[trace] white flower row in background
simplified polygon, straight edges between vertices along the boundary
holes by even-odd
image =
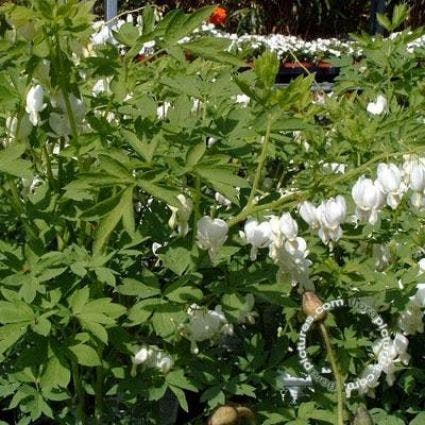
[[[230,33],[217,29],[215,25],[210,23],[204,23],[201,27],[195,30],[191,36],[185,37],[178,42],[181,43],[188,42],[194,37],[205,34],[215,37],[228,39],[231,43],[228,50],[237,52],[244,51],[250,52],[255,56],[263,51],[268,50],[275,52],[281,59],[290,58],[290,61],[297,59],[318,61],[322,59],[336,58],[345,55],[350,55],[354,57],[359,57],[362,53],[362,49],[357,45],[355,41],[347,40],[343,41],[336,38],[320,38],[308,41],[296,36],[279,34],[259,35],[244,34],[240,35],[234,33]],[[143,27],[142,19],[138,16],[135,20],[132,15],[128,15],[126,19],[119,19],[111,25],[107,25],[102,21],[97,21],[95,24],[96,33],[92,36],[92,45],[99,45],[107,43],[119,45],[118,41],[114,37],[113,31],[117,31],[120,27],[126,23],[134,24],[142,35]],[[425,36],[422,36],[407,44],[407,52],[412,53],[417,49],[425,47]],[[141,54],[151,54],[155,48],[155,41],[148,41],[139,52]],[[395,38],[398,33],[393,33],[390,38]],[[296,54],[296,58],[292,57],[292,54]]]

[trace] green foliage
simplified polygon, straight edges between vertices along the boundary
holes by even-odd
[[[136,417],[146,424],[159,423],[162,398],[172,396],[184,411],[193,412],[192,398],[197,396],[206,415],[218,405],[233,401],[251,405],[263,424],[334,424],[335,395],[315,384],[315,393],[307,390],[296,405],[282,397],[277,378],[280,371],[302,376],[303,371],[294,352],[301,323],[300,294],[287,276],[277,279],[277,267],[262,249],[256,261],[250,260],[250,248],[239,233],[245,220],[289,211],[298,219],[297,204],[306,199],[317,203],[336,194],[344,195],[352,212],[351,187],[361,174],[373,175],[379,162],[400,161],[405,153],[423,154],[424,84],[423,51],[406,54],[407,45],[424,31],[403,31],[392,39],[357,37],[364,54],[357,64],[344,65],[333,96],[325,96],[323,102],[313,102],[314,76],[300,77],[283,89],[273,86],[279,64],[276,55],[268,51],[256,60],[252,69],[241,71],[242,59],[228,52],[229,41],[207,37],[185,40],[211,13],[209,6],[190,15],[176,10],[157,23],[151,6],[142,10],[143,32],[127,23],[113,29],[114,42],[95,44],[90,2],[36,0],[29,6],[6,4],[0,10],[8,26],[1,34],[0,105],[0,232],[0,408],[20,425],[32,423],[132,423]],[[422,278],[416,265],[425,243],[423,211],[411,211],[405,199],[397,210],[385,209],[375,226],[345,223],[343,236],[330,250],[299,220],[299,233],[306,239],[312,263],[310,277],[322,299],[356,296],[369,300],[388,320],[391,330],[397,330],[397,319]],[[423,334],[410,337],[411,367],[399,370],[392,392],[384,382],[369,405],[375,423],[421,423],[423,419]],[[353,377],[369,361],[370,347],[377,334],[364,317],[335,313],[328,322],[344,377]],[[221,304],[229,333],[232,325],[235,334],[197,340],[197,355],[188,335],[193,303],[212,310]],[[205,215],[224,220],[230,226],[226,242],[211,256],[197,242],[198,220]],[[168,353],[174,364],[151,368],[147,361],[136,364],[134,355],[146,345]],[[38,83],[44,90],[35,126],[29,122],[27,95]],[[381,93],[389,100],[389,113],[377,116],[368,115],[365,107]],[[388,244],[392,258],[383,271],[376,268],[372,252],[380,244]],[[327,365],[320,339],[312,332],[309,351],[317,366]],[[397,7],[387,29],[396,28],[405,18],[407,9]],[[143,44],[155,41],[156,50],[139,61],[135,59]],[[324,164],[345,163],[347,173],[336,175]],[[347,400],[347,417],[355,410],[362,396]],[[243,93],[250,98],[247,105],[237,101]],[[220,204],[216,199],[216,191],[228,199]],[[92,90],[101,82],[105,90]],[[194,208],[186,208],[189,198]]]

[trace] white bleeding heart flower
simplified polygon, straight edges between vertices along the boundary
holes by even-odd
[[[169,226],[173,229],[177,229],[180,236],[186,236],[189,231],[189,227],[188,222],[192,213],[193,207],[193,203],[191,199],[182,194],[178,194],[177,198],[180,204],[178,207],[169,205],[167,206],[172,210],[172,214],[168,222]]]
[[[40,85],[35,86],[31,87],[27,94],[26,99],[26,106],[25,110],[29,115],[29,119],[31,123],[36,127],[40,121],[39,113],[47,106],[43,103],[44,93],[44,88]]]
[[[395,164],[391,163],[388,164],[380,163],[377,169],[377,178],[387,196],[387,204],[393,209],[397,208],[397,207],[401,201],[403,195],[406,191],[407,187],[402,180],[402,174],[399,168]]]
[[[235,101],[237,104],[241,104],[242,106],[246,106],[248,105],[250,101],[250,97],[245,94],[240,94],[235,97]]]
[[[135,354],[133,362],[138,365],[147,362],[153,355],[153,351],[152,347],[144,346]]]
[[[297,222],[293,219],[290,213],[283,213],[279,220],[279,228],[278,226],[279,231],[284,237],[286,239],[290,241],[292,241],[296,239],[298,232],[298,226]]]
[[[173,367],[174,366],[174,362],[171,356],[170,356],[166,354],[162,354],[161,356],[157,355],[156,362],[156,368],[161,372],[164,374],[168,373]]]
[[[94,85],[92,89],[92,95],[94,96],[98,96],[102,94],[110,94],[110,77],[106,77],[98,80]]]
[[[403,173],[404,181],[409,187],[413,192],[410,201],[413,207],[418,208],[423,208],[425,205],[425,158],[419,158],[408,154],[403,165]]]
[[[407,348],[409,343],[408,339],[400,333],[397,332],[393,340],[388,337],[380,340],[373,344],[372,349],[378,361],[379,366],[382,370],[387,375],[386,380],[389,386],[394,385],[396,366],[398,362],[407,365],[410,360],[410,356],[407,352]]]
[[[33,128],[28,116],[24,115],[21,119],[19,129],[19,133],[17,136],[18,124],[18,118],[15,116],[6,118],[6,122],[5,124],[6,130],[10,138],[14,138],[25,139],[29,136]]]
[[[157,117],[160,121],[161,120],[165,119],[167,115],[169,110],[171,107],[171,103],[167,101],[161,105],[157,107]]]
[[[232,334],[232,329],[223,313],[220,305],[217,305],[214,310],[210,310],[206,307],[202,307],[196,304],[192,304],[187,311],[189,318],[188,322],[180,327],[181,334],[191,342],[191,351],[196,354],[200,351],[197,346],[197,342],[208,340],[215,341],[221,333]]]
[[[385,205],[385,195],[381,184],[377,181],[374,182],[364,176],[361,176],[352,188],[352,196],[356,206],[356,216],[362,221],[367,221],[372,225],[376,223],[378,216],[378,211]]]
[[[253,262],[257,256],[258,249],[266,247],[270,245],[271,241],[272,234],[272,230],[271,226],[269,222],[258,223],[258,221],[253,219],[249,219],[246,223],[244,227],[244,237],[248,243],[252,245],[250,257]]]
[[[299,205],[299,213],[305,222],[309,225],[312,230],[316,230],[320,228],[320,221],[318,213],[318,209],[311,202],[305,201]]]
[[[108,43],[114,43],[115,41],[113,34],[110,27],[102,22],[98,22],[100,23],[96,23],[95,28],[98,31],[92,35],[91,38],[91,42],[93,46],[97,46],[102,45]]]
[[[154,345],[149,346],[144,344],[135,355],[132,362],[136,365],[143,365],[147,368],[155,368],[165,374],[169,372],[173,368],[174,364],[172,357]]]
[[[284,240],[284,239],[274,237],[271,246],[270,244],[269,256],[279,268],[276,277],[277,281],[290,281],[293,286],[299,285],[299,290],[301,291],[306,289],[310,290],[315,289],[309,277],[309,268],[312,263],[307,257],[309,253],[306,242],[303,238],[297,237],[292,240]]]
[[[215,261],[216,256],[219,250],[224,244],[227,238],[229,228],[226,222],[220,219],[213,219],[208,216],[204,216],[198,221],[197,228],[197,234],[198,244],[200,248],[208,251],[211,261]]]
[[[318,208],[318,214],[320,222],[319,236],[325,244],[331,241],[338,241],[342,236],[342,230],[340,225],[345,221],[346,215],[346,205],[344,197],[338,195],[337,197],[328,199],[320,204]]]
[[[416,287],[417,291],[416,291],[415,295],[410,298],[411,302],[415,304],[419,307],[421,308],[425,308],[425,283],[418,283]]]
[[[377,172],[378,180],[384,189],[385,193],[393,192],[398,190],[400,186],[402,181],[402,177],[400,169],[396,165],[392,163],[387,164],[383,163],[379,163],[377,168]]]
[[[72,133],[71,132],[69,122],[66,116],[55,112],[51,112],[49,118],[49,125],[50,127],[57,136],[63,137],[67,136]]]
[[[367,110],[370,114],[375,115],[380,115],[387,110],[388,102],[387,104],[387,99],[382,95],[378,95],[375,101],[374,102],[370,102],[367,106]]]
[[[323,203],[319,206],[319,215],[321,224],[331,229],[334,229],[344,222],[346,215],[346,205],[344,197],[339,194],[336,198],[331,198]]]
[[[227,208],[230,208],[232,204],[232,202],[227,198],[225,196],[218,192],[216,192],[215,195],[215,199],[218,204]]]

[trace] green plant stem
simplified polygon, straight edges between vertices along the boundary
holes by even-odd
[[[46,167],[47,175],[49,183],[52,188],[55,188],[56,184],[55,185],[55,180],[53,175],[51,162],[49,153],[47,149],[46,144],[43,144],[43,152],[45,156],[46,163]]]
[[[199,220],[201,217],[200,205],[201,197],[201,179],[199,176],[195,176],[194,179],[194,184],[192,197],[193,201],[194,208],[193,225],[193,239],[194,243],[196,242],[197,230],[197,224]]]
[[[74,386],[78,401],[77,406],[76,414],[79,421],[81,425],[86,425],[85,406],[85,399],[84,390],[82,386],[79,370],[78,364],[72,360],[71,364],[72,370],[72,377]]]
[[[25,215],[24,206],[23,208],[22,202],[19,196],[15,182],[11,180],[7,183],[11,193],[9,197],[12,207],[16,213],[18,218],[22,218],[23,215]],[[22,224],[29,236],[33,239],[37,239],[38,237],[37,233],[31,227],[27,220],[22,219]],[[5,192],[6,196],[8,196],[7,190]]]
[[[261,180],[262,171],[267,158],[268,149],[270,138],[271,132],[272,120],[270,116],[269,116],[267,124],[266,133],[264,138],[260,155],[258,160],[258,164],[251,191],[245,208],[249,208],[253,205],[255,196]]]
[[[103,420],[103,378],[104,380],[103,374],[103,370],[102,366],[96,367],[96,377],[95,400],[95,422],[97,425],[101,425]]]
[[[340,372],[334,351],[331,344],[329,334],[326,325],[322,322],[320,322],[319,326],[326,348],[328,356],[335,379],[336,384],[337,402],[337,418],[336,425],[344,425],[344,393],[343,378]]]

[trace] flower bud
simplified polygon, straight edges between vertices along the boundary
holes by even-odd
[[[323,310],[323,303],[315,293],[310,291],[307,291],[303,294],[302,305],[304,313],[308,316],[312,316],[314,319],[314,321],[323,321],[326,317],[326,311]]]
[[[207,425],[238,425],[239,421],[237,410],[231,406],[223,406],[219,407],[211,417]]]
[[[353,425],[373,425],[373,423],[370,415],[367,409],[364,405],[360,405],[357,409],[356,414],[353,421]]]

